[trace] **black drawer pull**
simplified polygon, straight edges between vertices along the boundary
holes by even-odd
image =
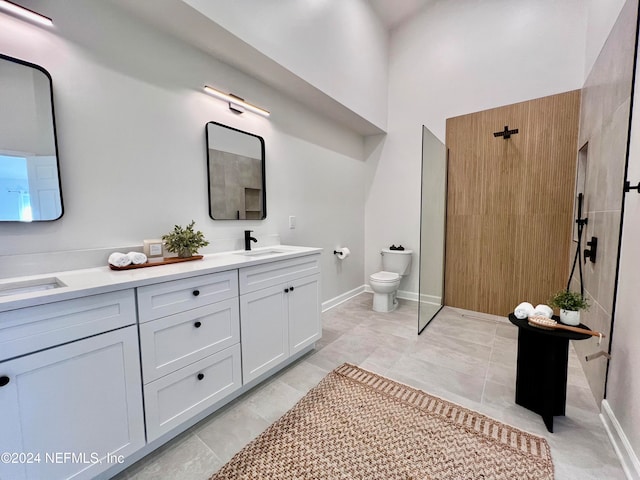
[[[197,376],[198,380],[202,380],[204,379],[204,375],[203,373],[199,373]]]
[[[294,291],[294,286],[291,286],[290,289],[292,291]]]
[[[195,329],[196,328],[200,328],[202,324],[201,323],[200,321],[196,321],[194,324]]]
[[[197,296],[196,297],[200,295],[200,291],[196,289],[197,290],[195,290],[192,292],[193,296]]]
[[[289,291],[289,288],[285,288],[284,291],[286,293],[290,292]]]
[[[10,383],[10,378],[7,376],[0,376],[0,387],[4,387],[5,386],[9,383]]]

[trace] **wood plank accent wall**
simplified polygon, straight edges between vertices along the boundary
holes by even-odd
[[[508,315],[519,302],[546,303],[553,292],[565,288],[575,244],[571,242],[580,100],[580,90],[569,92],[448,119],[446,123],[446,144],[449,152],[445,268],[445,305],[499,315]],[[507,140],[492,135],[507,126],[520,132]]]

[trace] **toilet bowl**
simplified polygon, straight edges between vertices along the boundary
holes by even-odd
[[[377,312],[390,312],[396,309],[398,304],[397,297],[397,293],[402,277],[410,272],[412,250],[397,250],[383,249],[381,252],[383,270],[369,275],[369,285],[373,292],[373,310]]]
[[[373,300],[373,310],[379,312],[389,312],[394,310],[397,306],[396,294],[400,284],[401,277],[397,273],[382,271],[369,275],[369,284],[374,293]]]

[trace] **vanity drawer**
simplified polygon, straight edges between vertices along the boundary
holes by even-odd
[[[241,387],[242,383],[241,378],[240,345],[237,344],[159,379],[144,386],[147,437],[147,441],[151,442],[214,404]]]
[[[148,383],[176,370],[240,342],[239,309],[238,299],[234,298],[149,322],[140,325],[140,339],[144,384]]]
[[[139,322],[141,323],[174,314],[238,296],[237,269],[223,272],[160,283],[137,288]]]
[[[80,339],[136,323],[134,289],[128,289],[119,291],[51,303],[42,305],[7,311],[0,313],[0,361]]]
[[[276,261],[264,264],[239,269],[239,276],[240,294],[248,293],[310,275],[320,273],[320,254],[313,254],[305,256],[287,260]]]

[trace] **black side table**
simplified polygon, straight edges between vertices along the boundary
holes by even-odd
[[[517,319],[514,314],[509,314],[509,320],[518,327],[518,345],[516,391],[515,402],[520,405],[542,416],[544,422],[549,432],[553,432],[553,416],[565,416],[568,352],[569,339],[580,340],[590,338],[590,334],[584,334],[563,330],[547,330],[529,325],[527,319]],[[578,328],[589,329],[586,325],[580,324]],[[559,317],[553,316],[554,320],[559,321]]]

